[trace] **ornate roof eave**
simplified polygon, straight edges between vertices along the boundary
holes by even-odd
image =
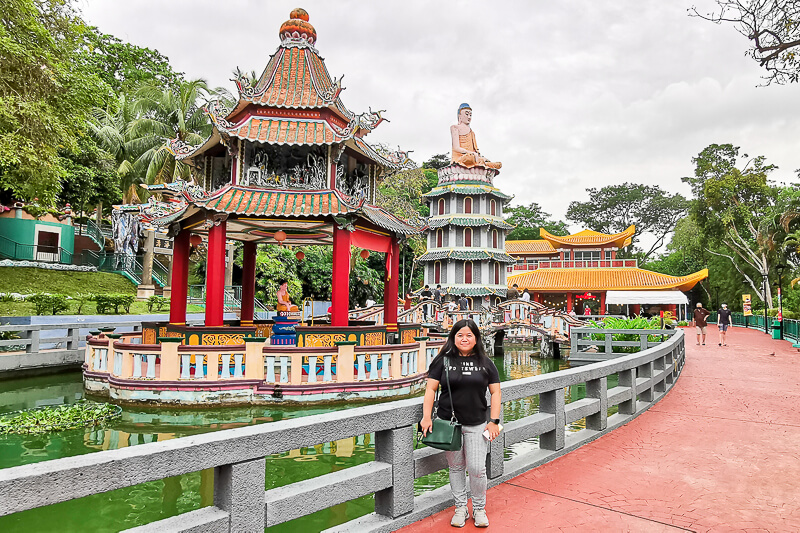
[[[345,141],[345,145],[351,148],[384,167],[394,171],[411,170],[417,168],[417,164],[408,157],[409,152],[399,150],[395,152],[380,151],[374,148],[360,137],[354,137]]]
[[[171,139],[167,141],[165,146],[168,152],[174,156],[176,160],[181,160],[190,159],[200,155],[212,147],[220,143],[222,139],[216,128],[213,128],[211,134],[201,143],[193,146],[179,139]]]
[[[451,193],[468,195],[475,194],[487,194],[498,197],[506,204],[513,200],[514,196],[510,196],[502,192],[498,188],[482,185],[456,185],[445,185],[436,187],[427,193],[423,194],[422,197],[432,198]]]
[[[516,259],[504,253],[494,252],[483,250],[437,250],[427,252],[416,259],[419,262],[426,262],[447,259],[471,261],[480,260],[494,260],[505,263],[516,263]]]
[[[556,268],[554,269],[540,269],[521,273],[508,276],[507,281],[509,285],[516,283],[521,287],[533,290],[552,290],[556,291],[573,290],[592,290],[596,291],[611,290],[675,290],[686,291],[691,289],[699,282],[708,277],[708,268],[685,276],[677,277],[637,268]]]
[[[438,228],[450,225],[468,227],[472,227],[493,226],[499,229],[512,229],[517,227],[502,220],[483,217],[472,217],[474,218],[450,216],[452,217],[434,218],[428,220],[428,228]]]
[[[144,185],[148,191],[157,192],[170,197],[177,198],[190,202],[201,200],[208,198],[209,193],[199,186],[190,182],[182,180],[176,180],[175,182],[149,185]]]
[[[588,230],[584,230],[578,233],[566,236],[561,236],[553,235],[543,228],[540,228],[540,237],[550,242],[555,248],[557,245],[574,246],[597,246],[609,244],[613,244],[620,248],[630,245],[635,231],[635,226],[632,225],[622,232],[614,234],[604,234],[599,232]]]

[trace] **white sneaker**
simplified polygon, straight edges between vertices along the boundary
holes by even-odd
[[[473,514],[475,526],[481,528],[489,527],[489,523],[487,515],[484,509],[474,510]]]
[[[465,526],[466,521],[469,517],[469,513],[467,507],[457,507],[451,521],[451,526],[460,528]]]

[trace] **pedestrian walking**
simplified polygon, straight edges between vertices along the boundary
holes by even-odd
[[[438,404],[437,416],[444,420],[456,419],[461,426],[463,444],[461,450],[445,452],[449,470],[450,485],[455,502],[455,511],[450,525],[463,528],[468,518],[466,474],[468,470],[475,527],[488,527],[489,523],[485,510],[487,481],[486,472],[486,459],[488,443],[499,435],[500,429],[501,393],[498,370],[485,352],[477,324],[471,319],[457,321],[451,330],[446,343],[430,364],[423,406],[423,416],[419,427],[424,434],[431,430],[435,395],[440,383],[442,387]],[[487,388],[491,396],[488,422],[486,393]],[[488,431],[488,439],[483,435]]]
[[[693,312],[693,322],[696,329],[697,339],[697,345],[701,345],[701,336],[702,338],[702,345],[705,345],[707,325],[707,318],[710,313],[708,310],[704,309],[702,303],[698,301],[696,308]]]
[[[728,308],[727,304],[723,303],[721,307],[718,311],[718,326],[720,338],[719,343],[720,346],[727,346],[726,337],[726,333],[728,329],[731,324],[731,312]]]
[[[421,300],[429,300],[433,298],[433,294],[428,284],[425,284],[423,289],[420,293]],[[423,304],[423,315],[425,320],[428,320],[429,316],[429,304]]]

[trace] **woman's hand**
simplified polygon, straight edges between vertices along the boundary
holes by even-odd
[[[431,417],[423,417],[419,424],[421,430],[423,434],[423,436],[427,436],[427,433],[431,431],[432,427],[432,421]]]
[[[492,441],[499,435],[500,431],[499,426],[493,423],[494,422],[489,422],[486,426],[485,430],[489,432],[489,441]]]

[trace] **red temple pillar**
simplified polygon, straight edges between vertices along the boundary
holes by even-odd
[[[170,311],[169,323],[175,325],[184,325],[186,322],[186,316],[188,289],[188,278],[190,247],[190,238],[191,234],[188,229],[184,229],[174,238],[173,245],[172,270],[171,282]]]
[[[602,315],[606,314],[606,292],[601,292],[600,295],[600,305],[599,314]]]
[[[571,312],[573,309],[573,294],[571,293],[567,293],[567,313]]]
[[[386,257],[386,272],[384,282],[384,324],[387,328],[387,332],[397,332],[398,301],[399,263],[399,244],[397,238],[393,236],[390,251]]]
[[[631,309],[634,316],[639,316],[641,313],[641,307],[639,304],[635,304],[631,306]]]
[[[333,236],[333,269],[332,292],[332,307],[331,326],[349,326],[349,282],[350,276],[351,234],[347,229],[339,229],[334,223]]]
[[[226,220],[210,226],[208,240],[208,250],[206,280],[206,301],[205,326],[222,326],[224,313],[226,238]]]
[[[255,276],[256,270],[256,250],[257,246],[255,242],[245,242],[243,249],[243,264],[242,287],[241,316],[241,325],[252,325],[254,317]]]

